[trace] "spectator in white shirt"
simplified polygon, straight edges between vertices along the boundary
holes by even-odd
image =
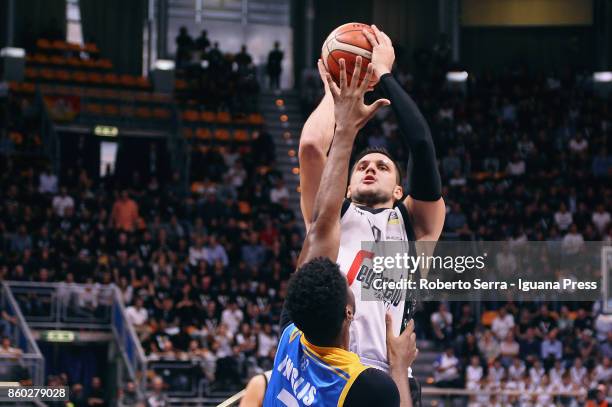
[[[512,332],[508,332],[505,339],[501,342],[500,347],[501,359],[503,366],[510,366],[512,361],[519,353],[519,343],[515,340]]]
[[[481,364],[480,365],[480,360],[478,356],[472,356],[470,364],[466,370],[466,378],[465,376],[466,384],[466,388],[470,389],[474,389],[478,388],[480,380],[483,378],[483,368]]]
[[[263,331],[259,333],[258,338],[258,349],[257,351],[258,361],[261,367],[264,368],[272,364],[272,354],[277,344],[277,337],[272,331],[272,327],[268,322],[264,326]]]
[[[238,331],[239,326],[243,319],[243,313],[238,307],[236,303],[233,301],[228,304],[226,309],[222,313],[221,322],[226,325],[229,332],[234,336]]]
[[[611,220],[611,216],[609,212],[604,210],[604,205],[598,203],[596,210],[592,215],[592,221],[598,230],[600,234],[604,234],[607,227]]]
[[[595,377],[596,381],[608,383],[612,382],[612,363],[610,357],[604,357],[601,363],[597,365],[595,369],[594,368],[595,373]]]
[[[200,261],[207,261],[208,253],[208,249],[204,245],[204,238],[201,236],[195,236],[193,245],[189,249],[189,261],[192,266],[197,266]]]
[[[447,347],[444,353],[438,357],[438,358],[434,363],[434,379],[437,387],[458,387],[458,382],[460,378],[459,373],[459,361],[454,354],[454,351],[452,347]]]
[[[54,211],[57,216],[63,217],[68,207],[74,208],[74,202],[73,198],[68,195],[66,187],[62,187],[60,190],[60,195],[58,195],[53,198],[52,205]]]
[[[496,359],[493,365],[489,367],[488,378],[491,383],[500,384],[503,379],[505,378],[506,374],[505,368],[502,365],[500,359]]]
[[[52,173],[49,169],[45,168],[39,176],[39,192],[43,194],[56,194],[58,187],[58,179],[56,175]]]
[[[126,308],[126,317],[129,322],[133,325],[135,329],[139,334],[143,334],[147,331],[148,311],[144,307],[144,302],[141,297],[137,297],[134,302],[134,304]]]
[[[564,252],[571,255],[578,254],[584,247],[584,239],[581,233],[579,233],[575,224],[571,224],[569,231],[563,238],[562,243],[562,248]]]
[[[526,165],[524,160],[520,157],[518,153],[514,153],[511,161],[507,163],[506,172],[511,176],[521,176],[525,173],[526,169]]]
[[[566,370],[563,366],[561,360],[556,360],[552,369],[551,369],[549,373],[551,381],[551,384],[557,386],[561,385]]]
[[[512,363],[508,369],[508,376],[510,380],[519,381],[524,376],[526,369],[524,362],[518,357],[515,357]]]
[[[492,323],[491,329],[495,335],[499,340],[505,339],[509,333],[515,325],[514,318],[512,314],[508,313],[505,307],[500,308],[498,315],[495,318]]]
[[[582,358],[576,357],[573,364],[569,371],[572,382],[577,386],[582,386],[583,382],[586,377],[587,370],[583,365]]]
[[[540,360],[536,359],[533,366],[529,369],[529,375],[531,379],[531,380],[535,385],[539,385],[543,376],[545,375],[545,370]]]
[[[270,202],[276,204],[280,204],[281,199],[285,198],[289,198],[289,192],[282,179],[279,179],[276,184],[274,188],[271,189],[270,194]]]
[[[561,203],[559,209],[554,216],[554,220],[560,231],[566,231],[573,222],[573,217],[571,213],[567,211],[567,207],[565,203]]]

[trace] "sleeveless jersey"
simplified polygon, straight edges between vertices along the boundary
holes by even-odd
[[[389,310],[393,319],[393,331],[397,336],[412,316],[411,299],[406,300],[406,290],[382,291],[373,289],[373,279],[378,276],[372,269],[373,252],[362,246],[362,242],[397,241],[403,252],[414,253],[414,233],[408,217],[408,213],[403,203],[399,202],[394,208],[383,208],[375,209],[356,205],[346,199],[342,208],[340,245],[337,262],[342,272],[346,274],[349,285],[355,295],[356,307],[355,317],[350,328],[350,350],[358,354],[364,364],[388,371],[386,344],[386,334],[385,313]],[[362,289],[372,290],[379,299],[375,301],[362,299]],[[407,271],[401,278],[410,278]],[[386,255],[395,256],[395,252]]]
[[[350,388],[359,375],[368,368],[359,361],[359,357],[355,354],[340,348],[324,347],[318,347],[311,344],[294,324],[290,324],[284,331],[279,342],[271,375],[264,398],[264,407],[337,406],[342,406]]]

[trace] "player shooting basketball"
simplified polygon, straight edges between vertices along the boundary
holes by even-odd
[[[361,301],[362,281],[367,281],[367,276],[361,275],[363,271],[372,268],[362,267],[362,263],[369,261],[361,246],[361,241],[437,241],[443,228],[445,213],[445,207],[441,194],[441,184],[433,142],[428,125],[412,99],[390,73],[394,60],[394,49],[389,37],[372,25],[374,35],[364,29],[364,34],[373,46],[371,64],[375,74],[379,79],[378,85],[391,102],[391,107],[397,119],[403,144],[410,153],[408,176],[408,189],[405,199],[401,183],[401,172],[390,155],[386,150],[366,151],[360,154],[352,168],[345,201],[341,213],[338,262],[356,298],[357,309],[351,329],[351,350],[356,352],[364,363],[384,370],[388,370],[387,351],[385,341],[385,313],[390,312],[393,317],[395,335],[400,333],[403,323],[412,317],[413,310],[408,301],[389,303],[382,301]],[[312,228],[314,199],[317,193],[322,172],[327,159],[326,154],[334,134],[334,126],[338,130],[334,117],[334,101],[338,99],[338,88],[319,60],[319,70],[324,81],[325,95],[320,104],[307,120],[301,135],[299,152],[300,164],[301,207],[307,229]],[[415,251],[414,245],[406,244],[406,249]],[[341,61],[342,71],[345,64]]]
[[[322,174],[321,184],[314,202],[312,223],[305,240],[303,249],[298,262],[299,268],[291,280],[281,319],[283,332],[263,402],[263,406],[343,406],[348,407],[380,405],[385,406],[412,406],[406,371],[418,353],[412,322],[404,333],[397,337],[392,333],[391,315],[387,317],[386,343],[392,365],[388,375],[382,371],[364,366],[356,354],[348,351],[350,328],[356,308],[355,298],[338,266],[334,261],[338,255],[340,239],[340,214],[344,192],[344,181],[348,175],[350,154],[357,132],[381,106],[388,104],[389,100],[381,99],[368,106],[363,103],[363,96],[373,71],[370,67],[363,81],[359,84],[360,62],[356,67],[350,85],[346,79],[346,70],[342,67],[340,88],[334,85],[335,111],[338,120],[335,139],[330,151],[330,158]],[[260,405],[258,384],[248,385],[241,406]]]

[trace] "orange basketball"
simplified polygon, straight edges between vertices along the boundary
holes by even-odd
[[[373,33],[373,31],[369,25],[360,23],[348,23],[340,26],[330,33],[324,42],[322,49],[322,61],[336,83],[339,83],[339,76],[340,70],[339,59],[344,58],[346,65],[347,77],[348,83],[350,83],[357,55],[363,58],[360,78],[363,79],[366,73],[367,64],[371,61],[372,53],[372,47],[362,30],[365,29]],[[373,77],[371,81],[371,87],[378,81]]]

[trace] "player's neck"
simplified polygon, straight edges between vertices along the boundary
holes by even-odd
[[[374,203],[374,204],[366,202],[361,202],[357,200],[353,199],[352,198],[352,203],[359,206],[364,206],[373,209],[377,209],[382,208],[384,209],[393,208],[394,203],[393,199],[386,202],[378,203]]]

